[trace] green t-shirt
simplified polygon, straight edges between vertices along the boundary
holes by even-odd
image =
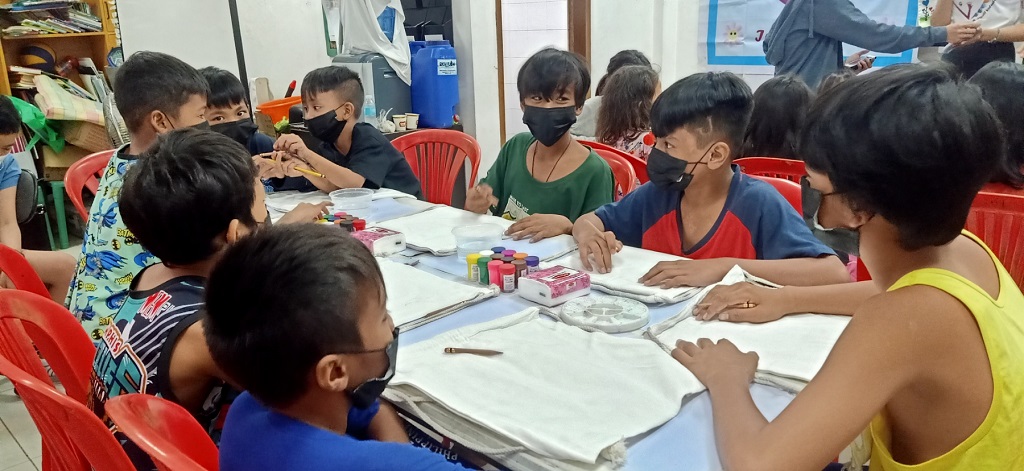
[[[535,140],[530,133],[521,133],[509,140],[502,148],[495,163],[481,182],[492,186],[494,195],[499,201],[498,206],[491,208],[491,213],[512,220],[518,220],[533,214],[555,214],[564,216],[574,222],[579,217],[613,201],[614,181],[612,171],[606,162],[593,151],[579,167],[569,175],[551,182],[540,182],[529,172],[527,164],[527,153],[530,146]]]

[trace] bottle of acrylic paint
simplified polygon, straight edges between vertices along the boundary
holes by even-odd
[[[500,287],[503,292],[508,293],[514,292],[516,288],[515,271],[515,267],[509,263],[505,263],[500,266],[501,283]]]

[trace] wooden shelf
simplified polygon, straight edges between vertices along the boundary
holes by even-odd
[[[3,36],[2,40],[19,40],[42,39],[54,39],[65,38],[86,37],[101,36],[109,33],[102,31],[97,32],[69,33],[34,34],[15,36]]]

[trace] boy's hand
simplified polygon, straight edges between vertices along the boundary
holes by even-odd
[[[710,259],[706,260],[684,260],[659,262],[649,272],[638,280],[646,286],[656,286],[666,289],[681,287],[703,287],[719,282],[735,264],[727,259]]]
[[[267,157],[266,154],[262,154],[251,157],[257,169],[259,179],[279,178],[283,178],[286,176],[281,163],[272,159]]]
[[[520,240],[529,237],[532,244],[541,240],[559,235],[571,233],[573,225],[566,216],[547,214],[535,214],[518,221],[507,229],[505,234],[512,236],[514,240]]]
[[[493,194],[493,189],[487,184],[481,183],[469,190],[467,196],[465,207],[464,209],[471,212],[479,214],[485,214],[489,211],[491,207],[497,206],[498,202],[497,198]]]
[[[694,374],[700,382],[710,390],[714,390],[720,387],[741,387],[746,389],[753,380],[759,358],[756,352],[742,353],[733,343],[725,339],[719,340],[717,344],[709,339],[703,338],[698,340],[696,344],[681,340],[677,341],[676,346],[671,355]]]
[[[612,268],[612,255],[622,250],[622,243],[616,239],[615,233],[609,231],[605,232],[600,231],[591,221],[584,221],[583,227],[576,236],[576,238],[583,267],[589,271],[597,270],[600,274],[609,273]],[[591,257],[595,260],[591,264]]]
[[[278,224],[313,223],[320,219],[321,216],[328,213],[327,208],[333,204],[328,201],[316,204],[306,203],[304,202],[297,205],[295,209],[285,214],[278,222]]]
[[[311,152],[301,138],[295,134],[282,134],[274,144],[274,148],[276,151],[283,152],[303,160],[307,160],[307,154]]]
[[[310,174],[298,170],[299,168],[311,171],[312,169],[304,161],[297,159],[288,159],[280,162],[280,165],[284,174],[289,177],[304,177],[309,178]]]
[[[779,289],[773,289],[745,282],[732,285],[715,286],[693,310],[693,315],[696,319],[705,321],[717,318],[722,321],[737,322],[763,323],[780,319],[788,313],[783,302],[783,292]]]

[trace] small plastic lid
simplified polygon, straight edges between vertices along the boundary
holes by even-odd
[[[367,224],[366,220],[360,219],[356,219],[353,223],[353,225],[354,229],[358,231],[365,230]]]
[[[527,265],[526,261],[524,260],[516,260],[512,262],[513,266],[517,267],[526,267]]]
[[[526,264],[530,266],[539,265],[540,260],[539,257],[535,256],[529,256],[525,258]]]
[[[516,251],[514,250],[506,250],[502,252],[503,256],[508,257],[512,257],[515,255]]]
[[[521,253],[515,253],[512,257],[516,260],[526,260],[528,256],[528,254],[527,253],[523,253],[519,252]]]
[[[491,254],[488,254],[488,256],[494,253],[501,253],[505,251],[505,248],[503,247],[493,247],[491,250]]]
[[[510,275],[515,273],[515,268],[512,264],[506,263],[500,267],[500,273],[503,275]]]
[[[488,258],[496,252],[489,250],[484,250],[478,253],[482,257],[486,257]]]
[[[502,262],[511,264],[514,260],[514,258],[509,256],[506,256],[502,258]]]
[[[488,268],[495,267],[499,267],[504,264],[503,263],[502,261],[498,260],[492,260],[487,264]]]
[[[499,253],[496,253],[491,255],[491,259],[493,260],[500,261],[503,259],[503,255]]]

